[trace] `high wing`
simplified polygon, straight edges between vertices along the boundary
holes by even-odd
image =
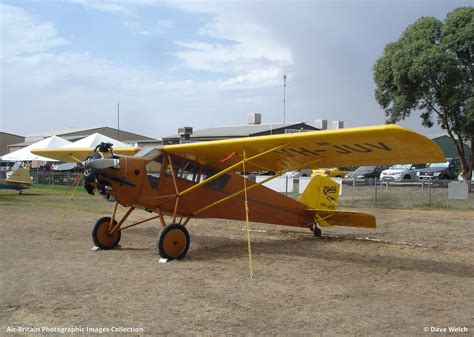
[[[48,158],[55,159],[64,162],[77,162],[82,161],[95,149],[91,148],[59,148],[55,149],[42,149],[32,150],[31,152],[38,155]],[[114,153],[118,154],[127,155],[133,155],[140,149],[136,147],[132,147],[128,148],[113,148]]]
[[[445,160],[445,156],[440,148],[426,137],[405,128],[393,125],[378,126],[308,132],[234,139],[164,146],[163,150],[171,154],[201,163],[219,169],[224,169],[242,160],[244,153],[247,159],[267,151],[267,153],[246,163],[246,171],[286,171],[311,168],[349,166],[378,165],[389,165],[399,163],[418,163],[441,162]],[[239,167],[235,171],[242,171]]]

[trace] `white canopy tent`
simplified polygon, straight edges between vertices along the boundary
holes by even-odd
[[[77,141],[61,147],[64,148],[94,148],[98,145],[103,142],[108,143],[112,143],[114,148],[124,148],[131,147],[130,145],[98,133],[95,133]]]
[[[70,146],[71,142],[62,138],[55,136],[51,136],[28,146],[19,150],[12,152],[1,157],[2,161],[10,161],[14,162],[19,161],[57,161],[52,159],[36,155],[30,152],[34,149],[49,149],[65,147]]]

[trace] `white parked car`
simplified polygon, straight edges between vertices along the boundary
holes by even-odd
[[[299,170],[296,170],[287,172],[284,174],[290,178],[294,178],[295,179],[301,177],[310,177],[312,173],[312,170],[310,169],[303,169]]]
[[[401,165],[396,165],[392,166],[388,169],[381,172],[380,179],[382,181],[393,181],[414,180],[418,179],[415,170],[424,168],[427,164],[403,164]]]

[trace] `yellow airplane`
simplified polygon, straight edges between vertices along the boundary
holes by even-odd
[[[7,189],[19,191],[19,194],[22,194],[23,190],[31,188],[33,182],[30,176],[29,170],[24,168],[19,168],[7,179],[0,179],[0,189]]]
[[[84,170],[84,186],[91,195],[96,190],[108,200],[115,203],[111,216],[99,218],[92,229],[92,240],[100,249],[112,249],[118,246],[123,231],[147,221],[158,219],[162,227],[157,241],[158,251],[161,257],[168,259],[182,259],[189,249],[190,237],[186,226],[192,218],[213,218],[239,220],[308,228],[316,235],[322,235],[319,227],[346,226],[376,228],[375,218],[369,214],[336,210],[338,194],[338,185],[325,176],[314,176],[298,201],[267,188],[263,184],[289,171],[306,168],[376,165],[382,164],[439,162],[444,160],[444,154],[438,146],[427,138],[410,130],[394,125],[379,126],[244,138],[143,148],[144,149],[112,149],[110,144],[102,144],[91,153],[91,149],[55,149],[33,150],[35,154],[67,162],[72,161],[79,162]],[[145,220],[125,225],[126,218],[137,208],[156,214]],[[256,171],[273,171],[277,174],[257,183],[239,175]],[[128,208],[125,214],[118,218],[118,205]],[[169,223],[165,222],[164,214],[171,216]]]

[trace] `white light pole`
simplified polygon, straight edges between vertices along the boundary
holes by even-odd
[[[286,123],[286,82],[287,76],[285,73],[283,76],[284,85],[284,89],[283,106],[283,125],[287,124]]]
[[[118,102],[117,107],[117,140],[120,140],[120,107]]]

